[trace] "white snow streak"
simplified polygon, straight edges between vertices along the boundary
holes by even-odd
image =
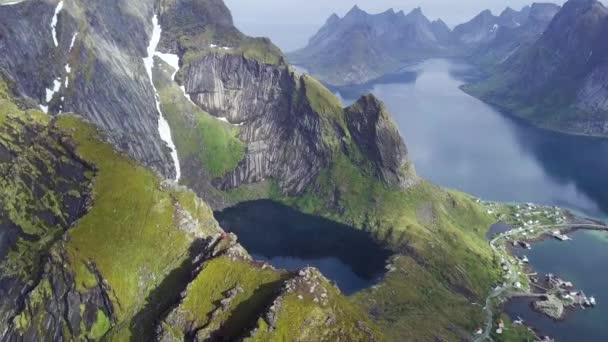
[[[13,5],[18,4],[25,1],[26,0],[21,0],[23,1],[17,1],[5,3],[0,3],[0,6],[9,6]]]
[[[75,44],[77,36],[78,36],[78,32],[76,32],[73,36],[69,47],[69,51],[70,53],[73,48]]]
[[[225,50],[230,50],[233,48],[231,47],[224,46],[222,47],[217,46],[219,45],[214,44],[210,44],[209,47],[212,48],[217,48]]]
[[[69,59],[68,62],[65,66],[66,75],[65,78],[64,83],[66,90],[69,86],[69,77],[71,73],[71,67],[69,64]],[[78,33],[76,32],[73,36],[71,41],[68,53],[73,49],[73,47],[75,44]]]
[[[55,79],[54,82],[53,88],[51,89],[46,88],[46,102],[49,103],[52,99],[53,98],[55,93],[59,91],[61,87],[61,83],[60,79]]]
[[[61,11],[63,8],[63,1],[60,1],[57,6],[55,10],[54,16],[53,16],[51,24],[52,33],[55,46],[57,47],[59,46],[56,28],[58,21],[58,15]]]
[[[175,76],[179,70],[180,69],[179,64],[179,56],[175,55],[176,54],[171,54],[156,52],[155,55],[162,59],[165,63],[169,64],[173,69],[174,67],[174,71],[171,77],[172,80],[175,81]],[[180,88],[184,96],[190,103],[196,106],[196,105],[192,100],[190,96],[186,91],[185,86],[181,85]]]
[[[171,54],[156,52],[155,55],[162,59],[166,63],[174,69],[174,71],[170,78],[175,82],[175,77],[180,68],[179,65],[179,56],[175,55],[176,54]],[[184,96],[194,106],[198,107],[192,100],[190,96],[186,91],[184,86],[179,86]],[[245,123],[233,124],[229,122],[227,118],[223,117],[218,117],[212,116],[215,118],[226,123],[230,124],[234,126],[241,126]]]
[[[172,140],[170,127],[161,110],[158,92],[154,85],[152,71],[156,49],[160,41],[162,30],[158,22],[157,14],[152,19],[154,28],[147,51],[148,53],[146,58],[144,58],[144,62],[149,78],[151,84],[155,92],[155,97],[156,107],[160,115],[158,124],[159,126],[159,133],[161,137],[167,144],[172,151],[171,154],[175,165],[176,173],[176,180],[181,179],[181,171],[176,148]]]

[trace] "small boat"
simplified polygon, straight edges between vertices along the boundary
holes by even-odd
[[[597,303],[595,297],[594,298],[593,296],[589,298],[589,302],[590,306],[596,306]]]

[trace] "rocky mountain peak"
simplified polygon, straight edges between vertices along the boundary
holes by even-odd
[[[339,21],[340,19],[340,17],[335,13],[333,13],[326,21],[325,25],[330,25],[335,23]]]
[[[356,4],[346,13],[345,18],[350,17],[360,17],[368,15],[368,13],[364,11]]]
[[[428,19],[424,14],[421,8],[419,7],[418,7],[414,9],[405,17],[408,19],[418,23],[431,23]]]
[[[413,9],[410,13],[410,14],[415,15],[420,15],[424,16],[423,12],[421,7],[417,7]]]
[[[517,11],[512,8],[508,6],[501,12],[500,17],[505,17],[514,15],[514,14],[518,13]]]
[[[552,20],[557,13],[561,7],[555,4],[551,3],[535,3],[531,5],[530,10],[529,16],[530,20],[543,21],[548,21]]]
[[[408,152],[397,127],[390,117],[382,102],[372,94],[363,96],[354,104],[345,109],[347,126],[355,142],[361,151],[373,164],[377,176],[389,184],[405,188],[412,185],[415,179],[412,175],[413,170],[409,170]]]
[[[435,19],[431,24],[431,28],[434,34],[439,41],[447,41],[449,38],[451,31],[451,30],[445,22],[441,19]]]
[[[495,17],[491,10],[487,9],[483,11],[478,15],[478,18],[491,18]]]

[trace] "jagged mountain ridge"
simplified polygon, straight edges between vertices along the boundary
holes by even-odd
[[[404,11],[396,12],[392,9],[378,14],[368,14],[355,5],[342,19],[334,13],[325,24],[310,40],[307,46],[288,55],[290,62],[303,67],[327,84],[337,86],[364,84],[385,75],[396,72],[406,64],[429,58],[458,57],[469,57],[476,61],[489,61],[494,62],[508,56],[520,46],[534,41],[548,25],[560,6],[548,3],[535,3],[518,11],[508,8],[496,17],[490,10],[485,10],[468,22],[458,25],[452,30],[440,19],[429,21],[418,7],[405,16]]]
[[[467,23],[456,26],[452,33],[452,38],[461,48],[466,56],[470,56],[474,62],[484,65],[500,63],[505,60],[523,46],[534,43],[546,29],[555,15],[561,7],[551,3],[534,3],[530,6],[525,6],[519,12],[508,7],[498,16],[493,15],[490,11],[484,11]]]
[[[332,15],[316,35],[311,38],[307,47],[289,54],[288,56],[291,62],[309,69],[315,76],[322,76],[321,80],[332,85],[359,84],[397,70],[403,63],[415,61],[432,56],[447,55],[447,26],[441,21],[430,22],[418,7],[406,15],[403,11],[396,12],[391,9],[385,12],[371,15],[355,6],[342,18]]]
[[[608,132],[606,116],[608,112],[607,100],[608,96],[606,78],[606,50],[603,39],[608,31],[608,11],[599,1],[585,0],[571,0],[566,3],[540,38],[532,44],[518,51],[492,71],[490,79],[466,88],[478,97],[501,106],[539,126],[571,133],[605,136]]]
[[[520,49],[534,43],[543,33],[559,10],[560,6],[550,3],[534,3],[530,7],[519,12],[515,19],[510,19],[509,22],[516,22],[516,25],[507,25],[499,26],[494,39],[477,47],[473,53],[473,59],[482,65],[495,64],[503,62]],[[514,15],[518,12],[510,12]]]

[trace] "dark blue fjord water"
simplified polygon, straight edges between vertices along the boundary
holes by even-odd
[[[387,260],[391,253],[379,245],[365,232],[328,220],[315,216],[304,214],[281,204],[264,200],[243,203],[215,214],[220,225],[227,231],[236,233],[241,244],[258,260],[264,260],[278,268],[295,271],[308,266],[318,267],[323,274],[336,283],[343,293],[350,294],[373,285],[377,282],[384,272]]]
[[[400,73],[363,86],[334,89],[346,106],[370,91],[385,102],[404,137],[418,174],[442,186],[467,192],[486,200],[506,202],[531,202],[547,205],[557,205],[594,218],[607,219],[608,212],[608,140],[560,134],[532,127],[462,92],[459,87],[477,75],[471,67],[461,62],[445,60],[431,60],[405,69]],[[376,244],[364,233],[336,223],[305,215],[270,201],[246,203],[217,214],[218,219],[225,228],[238,234],[244,246],[259,258],[268,260],[276,266],[294,270],[309,265],[318,267],[346,293],[351,293],[374,284],[382,273],[389,253]],[[553,323],[531,312],[527,302],[513,301],[505,309],[515,317],[521,316],[543,333],[548,334],[560,341],[608,341],[608,287],[605,266],[608,262],[608,243],[605,238],[586,232],[577,232],[569,244],[546,241],[535,247],[529,256],[533,265],[541,272],[553,272],[573,280],[577,286],[599,298],[599,308],[571,315],[566,322]],[[488,235],[492,235],[509,228],[497,224]]]
[[[528,202],[565,207],[584,215],[605,220],[608,216],[608,140],[560,134],[532,127],[462,92],[459,87],[476,77],[474,69],[462,62],[445,60],[432,60],[404,69],[401,74],[365,86],[334,89],[346,105],[352,103],[361,95],[371,92],[384,101],[396,121],[405,140],[418,174],[442,186],[464,191],[485,199],[506,202]],[[574,313],[564,322],[553,322],[531,311],[527,301],[513,301],[506,308],[510,314],[524,318],[534,327],[560,341],[608,341],[608,241],[589,232],[580,231],[572,235],[575,240],[567,244],[554,241],[546,241],[536,245],[529,255],[532,265],[542,273],[551,272],[572,279],[578,287],[599,298],[598,309]],[[487,235],[491,236],[509,228],[503,225],[496,225]]]
[[[608,140],[560,134],[532,127],[501,113],[492,107],[458,89],[476,72],[463,62],[444,60],[430,60],[403,70],[401,77],[393,76],[374,84],[358,87],[331,89],[340,94],[345,104],[353,103],[360,95],[371,92],[384,101],[397,123],[404,138],[418,173],[428,179],[443,186],[464,191],[485,199],[506,202],[532,202],[569,208],[589,216],[606,219],[608,215]]]
[[[595,296],[599,305],[592,309],[571,311],[564,321],[555,321],[530,309],[530,300],[522,298],[510,301],[505,307],[505,311],[512,317],[520,317],[544,335],[550,335],[558,341],[608,341],[608,273],[606,269],[608,258],[608,233],[603,232],[577,231],[569,236],[574,240],[567,242],[560,242],[556,240],[548,240],[535,244],[532,250],[525,252],[534,268],[540,274],[553,273],[574,283],[577,290],[583,290],[587,296]]]

